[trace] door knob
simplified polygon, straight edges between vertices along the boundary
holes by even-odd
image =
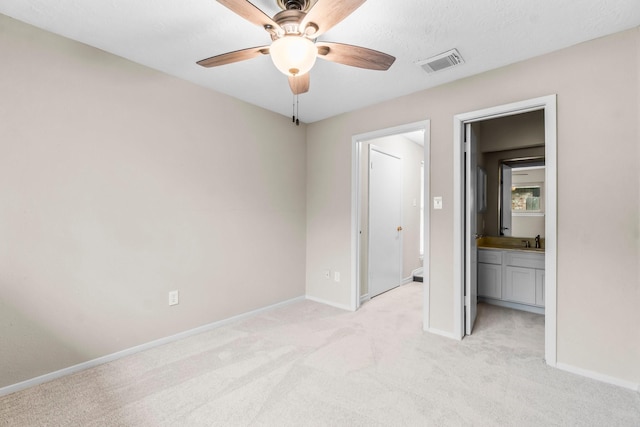
[[[401,231],[404,229],[400,226],[398,226],[397,229],[397,231]]]

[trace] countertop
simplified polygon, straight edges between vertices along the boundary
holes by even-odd
[[[543,253],[545,252],[544,243],[544,238],[540,238],[541,248],[535,248],[535,238],[517,237],[510,237],[502,236],[498,237],[486,236],[477,239],[477,246],[481,249],[506,250],[530,252]],[[530,246],[531,247],[525,247],[524,241],[528,241]]]
[[[478,245],[478,249],[499,250],[519,251],[526,252],[531,252],[542,253],[546,252],[544,248],[538,248],[532,247],[528,248],[524,247],[504,246],[490,246]]]

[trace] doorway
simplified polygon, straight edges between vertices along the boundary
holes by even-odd
[[[544,144],[546,195],[546,209],[544,220],[546,239],[545,259],[544,264],[546,278],[544,282],[545,304],[545,358],[547,365],[556,366],[556,270],[557,266],[556,243],[557,193],[556,148],[557,144],[556,133],[556,95],[543,97],[461,114],[454,116],[454,246],[454,328],[454,335],[460,339],[472,332],[468,328],[470,322],[464,321],[473,315],[477,302],[471,295],[474,284],[470,264],[475,236],[471,234],[469,224],[470,218],[468,206],[473,203],[473,193],[469,192],[467,179],[471,172],[469,163],[465,154],[466,129],[472,124],[495,118],[506,117],[534,111],[541,111],[544,118]]]
[[[352,309],[357,310],[361,303],[370,298],[368,278],[369,270],[368,264],[369,208],[368,194],[369,190],[368,162],[369,152],[368,146],[372,144],[378,146],[397,138],[411,139],[414,145],[419,144],[421,149],[421,158],[417,159],[417,165],[410,166],[417,176],[408,183],[403,179],[403,188],[410,184],[415,187],[415,194],[403,200],[403,222],[409,214],[417,214],[416,218],[421,224],[413,223],[408,230],[407,224],[398,224],[393,229],[393,233],[402,233],[403,249],[408,246],[422,249],[422,254],[414,253],[410,255],[404,253],[403,259],[410,259],[409,263],[413,262],[413,267],[407,267],[404,260],[400,284],[412,277],[412,273],[420,268],[423,275],[428,277],[428,263],[423,262],[428,259],[428,227],[423,225],[428,223],[428,209],[424,209],[420,202],[428,199],[428,172],[429,142],[429,121],[427,120],[352,136],[352,290]],[[424,183],[421,190],[420,177],[421,173]],[[423,298],[423,305],[428,308],[428,304],[425,304]],[[429,297],[425,289],[425,298]],[[414,173],[406,171],[403,173]]]

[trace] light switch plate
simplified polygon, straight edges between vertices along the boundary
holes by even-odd
[[[433,207],[434,211],[435,209],[439,210],[443,208],[443,204],[442,197],[438,196],[433,198]]]
[[[177,305],[179,302],[179,294],[178,290],[173,290],[175,291],[170,291],[168,295],[168,300],[169,306]]]

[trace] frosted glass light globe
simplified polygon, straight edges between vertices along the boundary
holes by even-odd
[[[310,40],[304,37],[295,35],[280,37],[272,43],[269,50],[273,62],[277,69],[286,75],[291,76],[304,74],[310,70],[315,63],[317,56],[317,49],[314,43]]]

